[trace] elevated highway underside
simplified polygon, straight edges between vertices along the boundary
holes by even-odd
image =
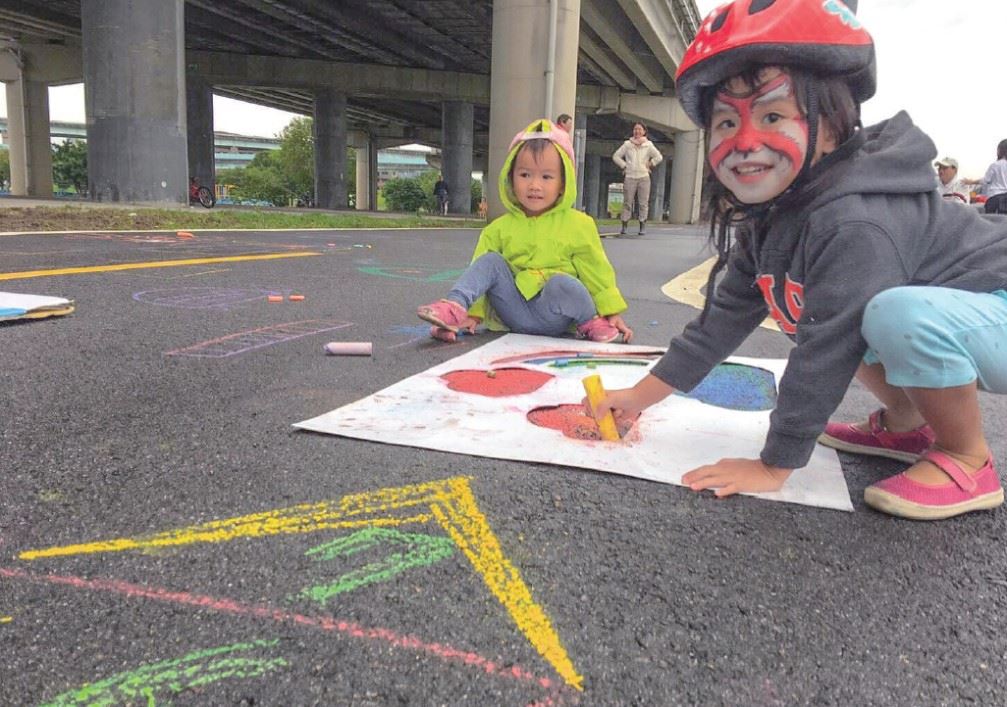
[[[382,146],[414,142],[437,145],[441,142],[444,101],[464,101],[472,106],[473,150],[478,159],[486,154],[490,122],[490,94],[494,13],[493,0],[227,0],[184,0],[184,51],[187,74],[196,73],[219,95],[311,116],[319,87],[333,88],[346,94],[346,131],[366,133]],[[576,51],[576,113],[590,118],[579,122],[589,153],[608,154],[629,134],[631,120],[644,119],[653,127],[651,137],[670,155],[676,132],[694,129],[673,100],[673,74],[700,21],[692,0],[554,0],[559,5],[574,9],[580,17]],[[82,19],[90,0],[0,0],[0,38],[12,40],[7,61],[22,62],[33,53],[62,52],[69,57],[58,70],[51,60],[28,62],[29,68],[43,72],[35,79],[51,84],[81,81],[84,73],[73,58],[86,41]],[[543,46],[542,69],[548,64]],[[48,76],[41,64],[51,64]]]

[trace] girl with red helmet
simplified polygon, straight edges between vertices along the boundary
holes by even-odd
[[[1007,394],[1007,220],[991,220],[940,199],[931,167],[937,152],[933,143],[903,112],[875,126],[860,127],[858,106],[876,90],[874,41],[842,0],[733,0],[708,15],[681,62],[676,79],[678,98],[694,122],[707,130],[709,163],[717,183],[711,194],[711,235],[719,256],[709,278],[705,308],[670,344],[667,353],[634,388],[610,392],[593,413],[631,417],[677,390],[691,390],[757,327],[768,312],[794,341],[762,451],[757,459],[726,459],[689,471],[681,480],[693,490],[716,489],[716,496],[777,490],[810,459],[816,441],[844,451],[906,460],[907,470],[866,488],[865,502],[878,510],[913,519],[937,519],[1001,505],[1004,494],[982,426],[978,390]],[[828,423],[855,374],[884,405],[861,424]]]

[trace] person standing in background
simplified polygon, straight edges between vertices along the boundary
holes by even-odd
[[[556,119],[556,125],[568,133],[572,135],[574,130],[573,119],[571,115],[562,112]]]
[[[639,230],[638,235],[644,235],[648,213],[651,182],[650,171],[664,159],[661,154],[647,137],[647,128],[638,122],[633,124],[633,136],[625,141],[612,156],[613,161],[624,173],[623,206],[621,216],[621,225],[620,236],[626,235],[628,223],[632,216],[634,204],[638,207]]]
[[[1000,141],[997,146],[997,160],[989,166],[980,184],[981,194],[987,198],[985,205],[985,213],[1007,214],[1007,139]]]
[[[433,188],[433,193],[436,199],[438,215],[445,216],[448,211],[448,203],[449,191],[448,186],[442,174],[438,174],[438,178]]]

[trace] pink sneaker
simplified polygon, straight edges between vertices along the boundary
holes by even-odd
[[[417,313],[420,319],[429,322],[437,327],[453,332],[457,332],[459,328],[469,323],[469,317],[465,308],[453,301],[443,299],[438,301],[418,308]]]
[[[619,337],[621,332],[606,319],[600,316],[596,316],[590,320],[578,326],[577,331],[578,335],[594,342],[603,343],[608,343],[613,341]]]
[[[909,478],[903,473],[888,478],[866,488],[864,494],[865,503],[876,510],[895,516],[917,520],[935,520],[948,518],[973,511],[996,508],[1004,502],[1004,491],[994,467],[992,457],[971,477],[951,456],[935,450],[924,452],[921,458],[936,465],[951,477],[952,482],[938,485],[926,485]]]
[[[882,424],[882,415],[885,409],[878,409],[869,416],[870,432],[863,432],[854,425],[847,423],[829,423],[818,439],[819,443],[838,450],[868,455],[885,457],[913,463],[927,450],[932,446],[935,436],[928,424],[904,433],[889,432]]]

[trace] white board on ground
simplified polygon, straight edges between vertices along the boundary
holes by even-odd
[[[28,318],[41,318],[66,314],[74,310],[73,301],[64,298],[20,293],[0,292],[0,320]]]
[[[566,437],[562,431],[530,423],[528,413],[535,409],[578,404],[585,397],[581,379],[593,373],[599,374],[607,390],[631,386],[649,370],[661,349],[653,347],[601,344],[578,340],[510,334],[407,378],[363,399],[293,425],[301,429],[359,439],[487,457],[536,462],[601,471],[678,485],[684,472],[726,457],[757,458],[769,426],[769,409],[731,409],[723,405],[675,394],[646,410],[623,440],[614,442]],[[794,472],[779,492],[752,494],[765,499],[840,510],[853,511],[849,494],[835,450],[818,446],[807,467]],[[496,371],[469,375],[470,382],[486,375],[489,382],[508,377],[501,369],[524,369],[548,375],[539,389],[498,398],[450,388],[443,375],[461,371]],[[787,363],[784,359],[729,358],[737,370],[748,367],[770,372],[771,394]],[[742,384],[727,377],[725,385]]]

